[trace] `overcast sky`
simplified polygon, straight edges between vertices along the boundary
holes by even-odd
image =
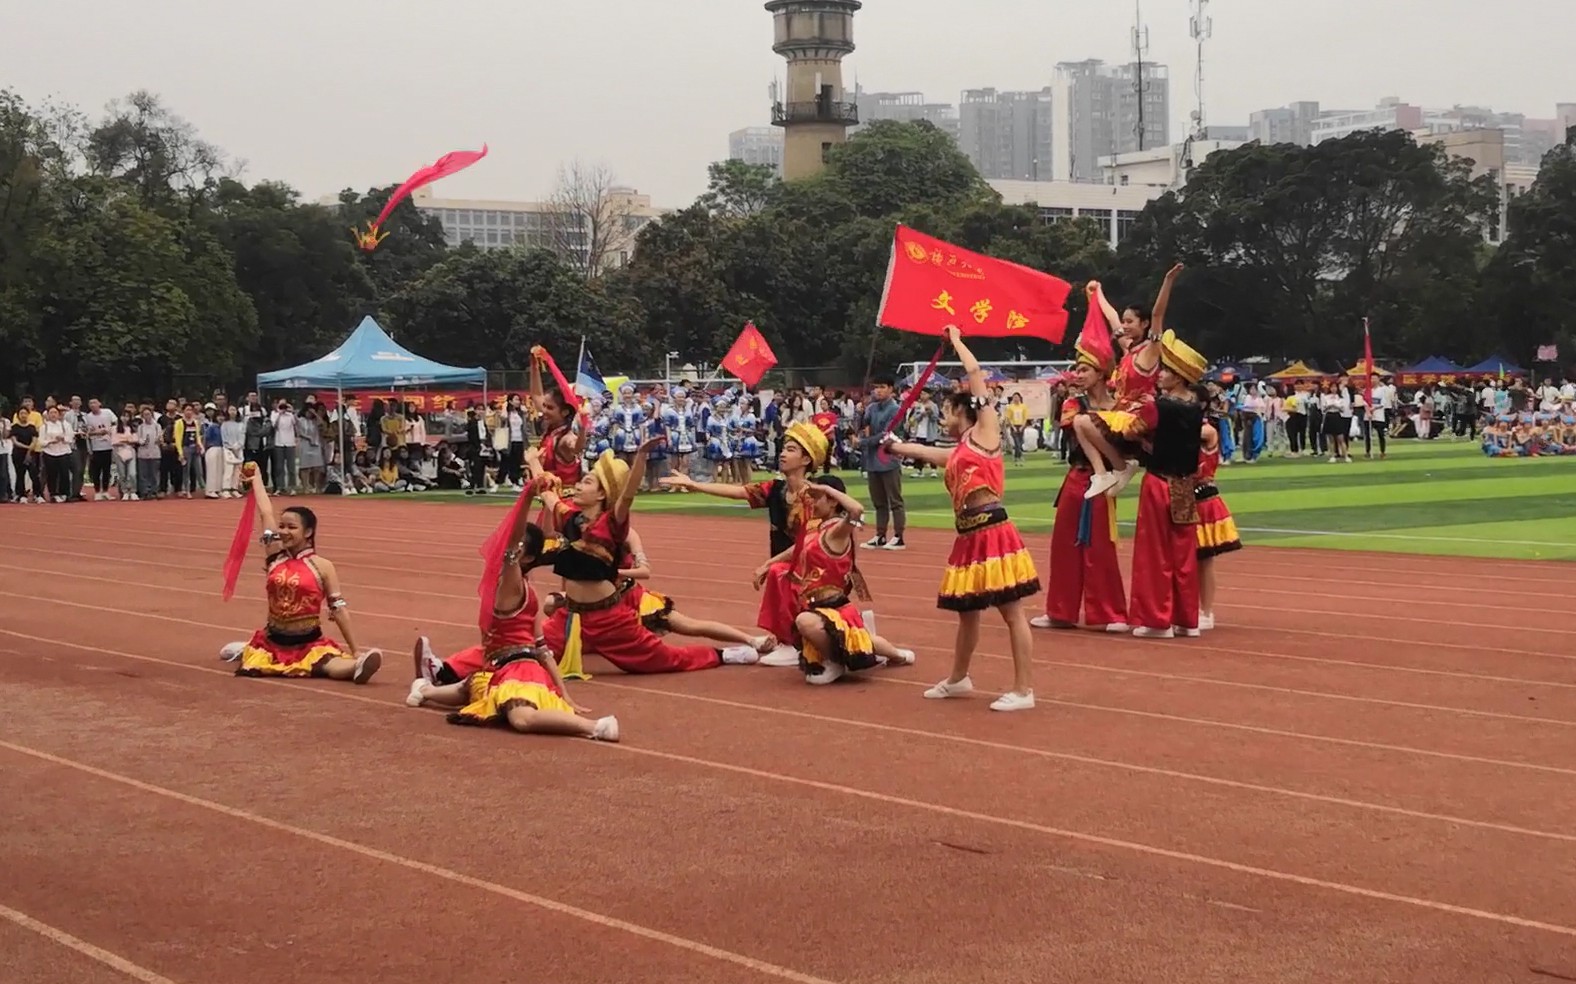
[[[703,188],[706,163],[726,157],[728,131],[768,121],[767,86],[783,65],[771,51],[772,21],[758,0],[327,0],[227,0],[0,0],[0,84],[35,102],[48,95],[92,110],[137,87],[155,91],[227,153],[247,161],[246,179],[282,178],[310,197],[396,181],[447,150],[491,145],[490,158],[435,190],[454,197],[539,198],[549,191],[559,162],[576,157],[601,162],[664,206],[686,205]],[[1576,2],[1558,0],[1213,0],[1214,37],[1206,54],[1208,118],[1215,124],[1245,123],[1250,111],[1307,98],[1335,108],[1366,108],[1388,94],[1425,107],[1473,104],[1549,118],[1557,101],[1576,101]],[[932,101],[955,102],[963,88],[1028,89],[1050,84],[1055,62],[1081,59],[1128,60],[1133,11],[1130,0],[867,0],[854,25],[858,51],[846,62],[846,82],[878,91],[923,91]],[[1171,67],[1173,132],[1179,134],[1193,105],[1189,0],[1143,0],[1153,58]]]

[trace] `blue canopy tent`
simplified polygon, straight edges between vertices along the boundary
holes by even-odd
[[[258,391],[285,389],[335,389],[341,414],[346,389],[388,388],[392,389],[440,384],[481,386],[486,393],[487,373],[485,367],[465,368],[448,366],[414,354],[396,343],[372,317],[367,316],[340,346],[318,359],[297,366],[259,374],[256,381]],[[347,447],[341,446],[341,464],[349,460]]]
[[[1504,376],[1526,376],[1528,372],[1510,360],[1496,354],[1484,360],[1476,365],[1464,370],[1468,374]]]
[[[1446,358],[1431,355],[1418,363],[1404,368],[1400,372],[1407,374],[1426,374],[1447,375],[1464,373],[1470,371]]]

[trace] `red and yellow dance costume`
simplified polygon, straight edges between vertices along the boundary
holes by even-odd
[[[1120,625],[1127,623],[1127,602],[1117,551],[1118,538],[1113,498],[1107,495],[1085,498],[1094,473],[1081,448],[1069,436],[1069,468],[1056,499],[1056,510],[1050,549],[1050,572],[1046,592],[1046,615],[1054,624],[1077,625],[1081,606],[1084,624],[1092,626]],[[1086,400],[1076,398],[1065,401],[1061,409],[1061,426],[1070,428],[1074,418],[1088,409]]]
[[[564,488],[573,488],[583,477],[582,461],[579,455],[572,455],[569,460],[564,460],[560,453],[561,442],[569,436],[571,427],[566,425],[547,432],[541,437],[541,462],[545,472],[556,477]]]
[[[536,640],[537,605],[535,595],[527,584],[526,595],[517,611],[509,614],[496,613],[485,632],[482,645],[452,656],[445,666],[457,669],[475,666],[467,672],[470,703],[447,717],[451,724],[480,725],[504,721],[510,709],[523,704],[544,711],[576,713],[546,669],[530,655]]]
[[[1147,374],[1137,366],[1136,357],[1146,346],[1156,344],[1144,339],[1123,356],[1110,378],[1109,388],[1114,400],[1114,409],[1092,411],[1094,418],[1113,439],[1134,443],[1144,435],[1146,426],[1143,411],[1155,398],[1159,364]]]
[[[1180,628],[1191,635],[1198,631],[1199,602],[1197,510],[1195,478],[1201,449],[1202,408],[1190,402],[1161,397],[1143,412],[1149,437],[1133,547],[1132,580],[1128,611],[1131,624],[1158,633]],[[1189,383],[1197,383],[1207,367],[1202,357],[1168,330],[1161,342],[1163,364]]]
[[[256,677],[297,677],[322,676],[325,662],[337,658],[355,659],[338,642],[323,635],[320,616],[326,599],[322,578],[312,559],[313,551],[305,550],[297,554],[280,551],[268,559],[265,583],[268,603],[268,620],[266,626],[255,633],[242,650],[236,675]]]
[[[1001,502],[1004,492],[1004,470],[999,448],[989,453],[974,445],[971,431],[964,434],[949,457],[942,479],[954,506],[957,534],[940,587],[937,604],[940,609],[962,612],[982,610],[1032,596],[1040,590],[1040,582],[1031,557]],[[971,496],[983,490],[991,492],[991,500],[973,507],[966,505]]]
[[[771,546],[773,558],[798,547],[805,528],[808,508],[803,489],[796,494],[790,492],[785,479],[775,479],[746,486],[746,500],[752,509],[767,508],[772,521]],[[789,579],[793,569],[792,562],[778,562],[770,566],[761,588],[761,599],[757,621],[757,626],[780,640],[796,638],[795,618],[800,610],[798,597]],[[825,467],[830,448],[829,428],[835,426],[836,418],[826,414],[819,414],[810,421],[800,421],[787,428],[783,440],[792,440],[802,448],[811,461],[811,472]]]
[[[581,653],[597,654],[623,672],[633,674],[658,674],[708,669],[722,665],[720,650],[700,645],[671,646],[643,623],[640,611],[625,598],[623,591],[616,591],[603,600],[586,605],[566,601],[542,627],[547,646],[562,660],[575,634]],[[617,558],[626,556],[627,522],[615,523],[610,512],[603,512],[587,524],[578,508],[560,501],[556,511],[557,526],[567,545],[556,553],[553,571],[567,580],[620,583]],[[571,632],[571,617],[579,624]]]
[[[837,663],[853,673],[883,664],[873,649],[873,638],[865,626],[859,609],[849,597],[850,592],[867,597],[855,560],[855,548],[851,542],[842,554],[833,553],[824,542],[825,527],[821,521],[811,520],[806,525],[796,549],[788,581],[795,595],[798,613],[810,612],[819,617],[832,648],[830,652],[822,652],[795,631],[791,636],[801,650],[800,669],[807,674],[818,674],[827,662]]]
[[[1221,458],[1219,444],[1213,449],[1201,450],[1198,472],[1195,478],[1195,495],[1199,520],[1196,537],[1198,559],[1203,560],[1241,549],[1242,543],[1233,516],[1219,492],[1215,480]]]

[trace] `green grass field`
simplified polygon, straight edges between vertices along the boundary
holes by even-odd
[[[1273,459],[1221,469],[1219,484],[1248,544],[1522,559],[1576,559],[1576,457],[1488,460],[1473,442],[1427,442],[1405,441],[1392,444],[1389,460],[1331,464],[1323,459]],[[1008,467],[1008,507],[1024,532],[1047,532],[1051,527],[1054,497],[1065,469],[1051,454],[1032,454],[1022,467]],[[939,478],[905,478],[904,488],[911,526],[949,528],[952,514]],[[744,511],[740,505],[697,495],[642,495],[638,507],[642,511],[734,516]],[[1129,534],[1137,503],[1132,488],[1119,499],[1119,522]],[[865,484],[859,474],[843,475],[858,497]],[[441,498],[464,498],[446,492]]]

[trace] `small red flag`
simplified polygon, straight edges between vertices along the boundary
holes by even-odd
[[[748,322],[724,358],[723,367],[751,388],[757,386],[765,373],[778,363],[775,355],[753,322]]]
[[[1365,317],[1363,321],[1364,335],[1364,359],[1365,383],[1365,394],[1370,420],[1373,412],[1373,383],[1375,372],[1375,367],[1371,340],[1369,319]]]
[[[879,316],[879,323],[896,329],[939,337],[947,324],[957,325],[965,336],[1002,338],[1033,337],[1059,344],[1069,321],[1064,305],[1072,289],[1068,282],[1028,267],[970,252],[903,226],[897,226]]]

